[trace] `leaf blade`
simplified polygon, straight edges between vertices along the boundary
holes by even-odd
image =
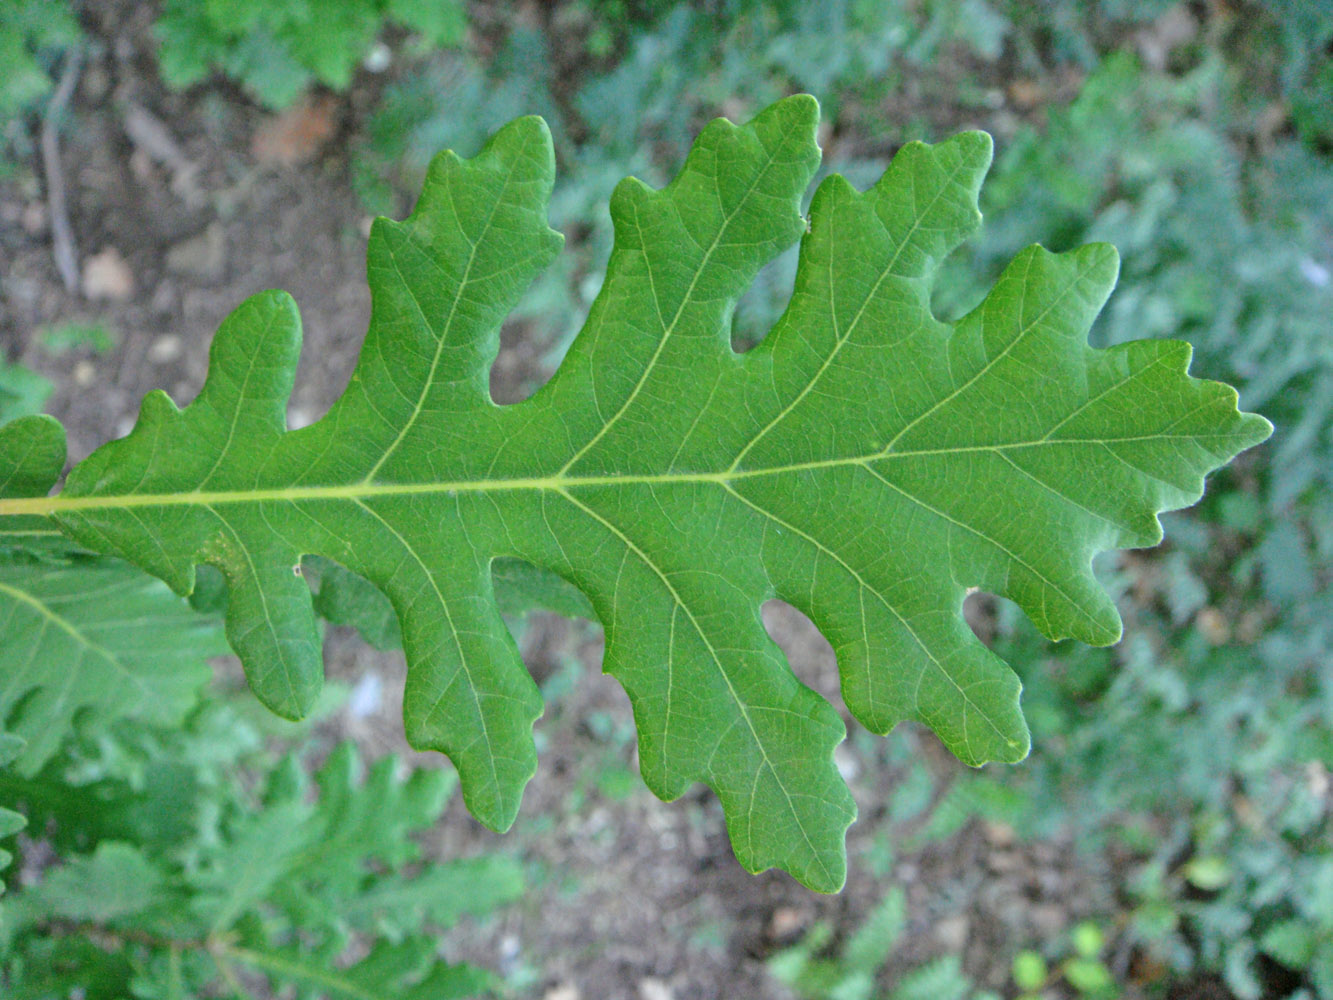
[[[812,99],[781,101],[742,127],[716,121],[705,129],[677,179],[659,192],[626,180],[612,198],[617,237],[605,285],[560,371],[528,401],[497,408],[485,389],[503,315],[560,242],[544,221],[553,170],[549,134],[532,118],[507,126],[474,159],[439,158],[416,212],[404,223],[377,222],[371,237],[372,324],[348,392],[313,426],[285,433],[280,422],[300,329],[290,302],[274,292],[250,301],[219,332],[204,393],[186,410],[150,395],[136,430],[78,467],[60,498],[0,501],[0,514],[48,513],[85,545],[126,554],[186,592],[197,561],[220,565],[234,591],[227,626],[257,692],[272,708],[299,715],[319,680],[309,593],[298,572],[302,555],[330,558],[385,592],[399,619],[409,667],[404,715],[410,741],[450,755],[472,813],[497,830],[510,825],[536,761],[531,729],[542,705],[493,599],[491,563],[516,558],[565,580],[585,595],[608,633],[605,669],[625,687],[634,708],[644,780],[666,799],[702,780],[720,795],[737,856],[752,871],[778,864],[814,888],[838,889],[846,872],[841,843],[855,806],[832,761],[845,729],[833,708],[797,681],[758,619],[762,602],[780,596],[808,614],[836,648],[846,704],[861,723],[881,734],[907,718],[929,724],[964,761],[1019,760],[1029,749],[1016,675],[972,634],[960,612],[969,586],[1011,597],[1046,634],[1105,644],[1119,637],[1119,616],[1089,570],[1096,551],[1159,540],[1158,512],[1197,500],[1206,473],[1269,433],[1266,420],[1239,412],[1231,389],[1187,377],[1188,348],[1149,341],[1095,352],[1086,333],[1116,279],[1115,251],[1096,245],[1067,254],[1024,250],[975,312],[948,326],[928,306],[937,264],[979,224],[976,197],[992,151],[983,133],[905,147],[869,192],[832,177],[816,190],[807,227],[799,205],[818,160]],[[763,343],[743,356],[730,350],[730,310],[764,262],[800,237],[801,255],[791,306]]]

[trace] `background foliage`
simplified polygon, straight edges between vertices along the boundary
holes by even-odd
[[[353,131],[349,174],[370,209],[403,213],[429,155],[445,144],[473,152],[487,132],[519,113],[539,112],[552,124],[560,165],[551,221],[574,240],[521,305],[525,330],[558,359],[597,289],[611,229],[599,207],[614,180],[629,172],[659,185],[702,120],[721,112],[737,118],[794,89],[821,95],[827,165],[865,184],[900,143],[979,125],[996,133],[998,158],[982,197],[987,225],[949,266],[935,308],[949,318],[968,308],[1018,247],[1039,238],[1058,251],[1097,238],[1117,243],[1125,260],[1119,288],[1093,333],[1102,345],[1144,335],[1182,337],[1196,345],[1195,373],[1228,380],[1279,428],[1273,442],[1215,481],[1201,509],[1168,519],[1167,548],[1100,567],[1118,594],[1130,641],[1107,652],[1042,644],[1006,605],[982,606],[977,625],[1023,674],[1035,753],[1021,768],[958,777],[922,815],[930,837],[950,837],[971,823],[1010,825],[1025,840],[1075,837],[1087,865],[1114,868],[1121,898],[1099,916],[1108,967],[1123,989],[1154,995],[1214,973],[1236,997],[1333,997],[1333,826],[1329,771],[1333,752],[1333,342],[1333,166],[1333,18],[1324,4],[1302,0],[1204,5],[1069,0],[802,4],[735,0],[692,4],[591,0],[509,18],[475,3],[461,21],[424,23],[407,4],[357,5],[358,19],[330,19],[321,63],[299,54],[305,4],[264,4],[263,27],[245,5],[164,5],[158,23],[162,73],[177,86],[222,75],[271,107],[293,100],[311,79],[336,89],[367,84],[355,65],[386,41],[395,65],[374,83],[378,99]],[[169,852],[204,850],[198,824],[169,844],[138,830],[68,834],[53,810],[21,845],[8,899],[61,920],[43,865],[150,865],[170,892],[202,891]],[[47,0],[19,0],[0,9],[0,56],[13,69],[0,88],[0,117],[10,158],[22,164],[64,53],[82,43],[79,6]],[[82,734],[39,773],[50,789],[125,780],[101,756],[162,761],[142,731],[115,726]],[[1079,948],[1055,936],[1007,944],[1042,961],[1023,959],[1006,989],[1079,995],[1064,969]],[[753,341],[783,304],[794,261],[786,257],[765,270],[737,313],[736,341]],[[205,813],[263,816],[268,806],[215,769]],[[21,367],[0,366],[0,404],[7,417],[41,404],[43,386]],[[804,961],[841,963],[844,980],[868,967],[838,936],[854,938],[855,920],[828,941],[807,941]],[[145,983],[170,972],[172,953],[145,946],[132,956]],[[938,776],[907,764],[903,788],[932,788]],[[184,727],[151,738],[184,741],[208,713],[197,710]],[[271,755],[249,763],[252,789],[265,786]],[[276,946],[294,918],[260,899],[273,913]],[[344,927],[327,940],[350,940],[362,930]],[[897,810],[915,815],[905,792]]]
[[[250,996],[262,988],[294,988],[297,996],[460,998],[488,993],[501,983],[491,972],[441,959],[439,933],[465,914],[480,915],[522,893],[522,869],[502,855],[421,864],[421,848],[411,836],[436,822],[456,783],[451,772],[418,769],[405,777],[399,760],[387,756],[366,768],[353,744],[338,744],[311,775],[300,732],[254,712],[250,702],[215,698],[196,706],[178,727],[123,725],[70,743],[31,778],[12,771],[0,777],[0,794],[23,807],[30,827],[47,832],[46,845],[62,860],[35,885],[7,898],[0,927],[0,971],[9,997],[193,997],[223,991]],[[292,748],[276,758],[267,746],[275,736]]]

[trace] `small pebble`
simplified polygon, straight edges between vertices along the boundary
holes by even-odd
[[[347,704],[347,710],[354,718],[364,718],[373,714],[379,709],[382,701],[382,683],[379,675],[373,672],[368,672],[361,677],[353,688]]]
[[[36,236],[45,233],[47,226],[47,214],[45,206],[37,201],[24,206],[21,215],[21,223],[24,230],[30,235]]]
[[[983,834],[988,843],[1000,848],[1012,846],[1016,837],[1013,827],[1006,823],[998,821],[986,821],[983,825]]]
[[[1198,612],[1196,619],[1196,624],[1200,633],[1210,645],[1219,646],[1227,644],[1231,637],[1231,627],[1225,616],[1218,609],[1211,607],[1205,607]]]
[[[124,300],[134,293],[135,285],[134,275],[125,259],[115,247],[107,247],[86,259],[83,268],[82,284],[85,297],[92,300]]]
[[[967,943],[970,927],[970,922],[967,916],[962,914],[957,914],[941,919],[935,926],[935,936],[940,945],[946,952],[955,954],[961,952]]]
[[[173,361],[182,354],[183,348],[179,337],[175,335],[164,335],[156,340],[148,349],[146,353],[147,360],[153,364],[163,364]]]
[[[846,744],[840,744],[835,748],[834,755],[835,764],[843,780],[848,783],[853,782],[859,775],[861,769],[860,762],[852,752],[848,749]]]
[[[767,928],[767,936],[774,941],[783,942],[793,938],[806,929],[809,923],[809,914],[805,911],[796,907],[784,906],[779,906],[773,912]]]
[[[213,283],[224,279],[226,271],[227,250],[225,230],[222,225],[215,221],[202,232],[176,244],[167,251],[165,262],[168,269],[176,273],[204,282]]]

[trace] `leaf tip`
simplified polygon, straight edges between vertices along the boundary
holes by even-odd
[[[1031,747],[1031,743],[1030,734],[1025,730],[1025,738],[1021,740],[1010,740],[1008,745],[1013,752],[1012,756],[1006,759],[1005,763],[1018,763],[1026,759],[1030,753]]]
[[[761,137],[769,136],[765,144],[775,141],[780,144],[789,144],[796,153],[797,160],[804,162],[809,172],[802,183],[802,190],[822,158],[817,136],[820,108],[817,100],[809,94],[798,94],[783,99],[755,115],[743,128]]]
[[[64,438],[64,428],[55,417],[47,414],[30,414],[19,417],[0,425],[0,429],[7,433],[13,433],[15,428],[23,428],[25,433],[53,440],[57,437],[63,442]]]
[[[1096,627],[1086,638],[1087,645],[1097,647],[1107,647],[1118,644],[1123,637],[1124,630],[1123,621],[1113,602],[1108,598],[1106,604],[1106,613],[1103,620],[1097,621]],[[1161,530],[1159,521],[1159,535]]]
[[[1193,345],[1182,340],[1165,342],[1177,350],[1178,354],[1174,360],[1174,370],[1200,385],[1205,392],[1209,393],[1227,421],[1227,432],[1231,448],[1219,466],[1239,454],[1266,441],[1275,430],[1274,424],[1261,414],[1241,410],[1239,394],[1236,388],[1226,383],[1204,379],[1199,379],[1189,373],[1193,357]]]
[[[145,395],[140,405],[140,411],[138,423],[149,425],[179,416],[181,411],[169,394],[163,389],[153,389]]]
[[[655,192],[653,188],[641,179],[631,175],[623,178],[614,186],[609,204],[610,212],[614,221],[618,222],[622,219],[632,220],[634,215]],[[626,245],[631,245],[638,234],[633,227],[627,225],[616,229],[616,238]]]
[[[553,176],[555,167],[552,135],[546,121],[540,115],[528,115],[513,120],[495,132],[483,148],[481,156],[485,156],[493,150],[499,150],[502,156],[522,155],[532,160],[541,162],[545,172]]]
[[[1020,711],[1018,717],[1020,725],[1015,731],[1003,736],[1003,744],[997,746],[990,760],[980,760],[973,766],[982,766],[991,762],[1009,765],[1021,763],[1030,755],[1032,743],[1030,730]]]
[[[1242,442],[1241,449],[1242,451],[1262,443],[1268,439],[1273,434],[1275,427],[1273,423],[1261,414],[1250,412],[1241,411],[1238,435]]]
[[[992,763],[1010,765],[1020,763],[1030,755],[1032,743],[1030,731],[1015,699],[1014,709],[1015,727],[1008,732],[997,732],[995,739],[989,741],[980,753],[974,752],[970,746],[960,746],[950,743],[948,747],[962,763],[970,767],[980,768]]]
[[[983,171],[989,169],[994,153],[994,144],[992,136],[984,130],[970,130],[958,134],[946,141],[956,145],[965,161],[979,166]]]
[[[817,99],[813,95],[806,93],[799,93],[787,97],[773,105],[772,109],[781,109],[784,114],[793,120],[807,123],[812,126],[818,123],[820,115],[820,106]]]
[[[45,414],[35,414],[18,418],[0,427],[0,496],[29,498],[46,495],[55,484],[63,468],[66,457],[66,437],[64,427],[55,418]]]
[[[465,805],[470,815],[489,830],[497,834],[507,833],[515,822],[521,804],[522,790],[527,780],[519,785],[517,795],[496,794],[499,790],[493,787],[479,787],[474,783],[464,779],[459,781]]]
[[[840,893],[845,886],[847,878],[847,863],[845,843],[846,830],[856,818],[854,810],[851,817],[839,832],[840,844],[839,848],[815,857],[805,864],[793,864],[789,861],[772,863],[747,860],[737,852],[737,858],[743,868],[752,875],[759,875],[774,868],[782,869],[805,888],[820,894],[833,895]],[[732,842],[734,846],[737,840],[733,837]]]
[[[1120,265],[1120,256],[1116,246],[1107,242],[1093,242],[1077,248],[1074,252],[1074,258],[1078,265],[1087,275],[1105,288],[1107,296],[1118,281]]]
[[[845,855],[840,855],[837,863],[825,873],[807,878],[797,878],[801,883],[814,892],[826,895],[835,895],[841,892],[845,886],[847,877],[847,869]]]
[[[268,309],[294,316],[298,310],[294,297],[288,292],[282,289],[267,289],[250,296],[243,304],[258,309]]]

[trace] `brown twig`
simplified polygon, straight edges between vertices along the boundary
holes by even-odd
[[[73,93],[82,60],[81,50],[77,47],[70,49],[57,87],[46,109],[41,131],[41,149],[51,227],[54,259],[66,290],[72,294],[78,289],[80,283],[79,264],[68,216],[59,146],[59,120]]]

